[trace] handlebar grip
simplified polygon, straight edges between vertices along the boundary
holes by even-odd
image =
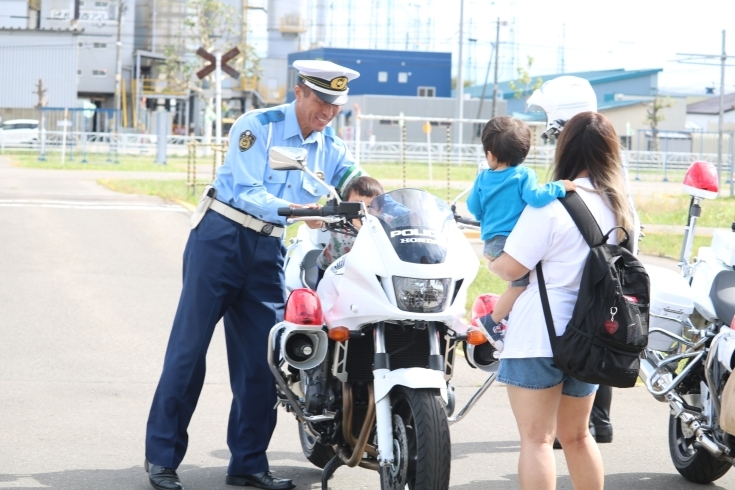
[[[300,208],[282,207],[278,208],[277,212],[279,216],[308,217],[323,217],[336,215],[340,214],[337,206],[326,206],[317,209],[315,208]]]
[[[455,216],[455,220],[459,223],[465,224],[467,225],[480,227],[480,223],[479,221],[467,218],[464,218],[460,216]]]

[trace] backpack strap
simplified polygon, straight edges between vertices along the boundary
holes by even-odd
[[[537,279],[539,287],[541,301],[551,347],[553,352],[557,338],[552,316],[544,279],[541,261],[536,266]]]
[[[580,196],[576,192],[567,194],[567,195],[559,200],[565,208],[579,230],[589,247],[591,248],[602,243],[606,240],[597,222]],[[542,264],[540,261],[536,266],[537,279],[538,283],[541,302],[548,334],[552,350],[554,350],[557,338],[542,269]]]
[[[569,214],[585,240],[589,247],[592,248],[603,243],[604,237],[599,225],[583,200],[576,192],[568,194],[559,200]]]

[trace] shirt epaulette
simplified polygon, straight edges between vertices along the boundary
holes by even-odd
[[[283,121],[285,117],[284,111],[279,110],[271,110],[260,113],[255,117],[260,121],[262,125],[265,125],[274,122]]]
[[[323,131],[323,133],[325,136],[329,136],[330,138],[334,138],[335,136],[335,130],[331,127],[327,126]]]

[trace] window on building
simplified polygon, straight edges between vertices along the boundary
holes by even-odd
[[[418,87],[418,96],[421,97],[435,97],[435,87]]]
[[[79,68],[77,71],[77,75],[82,75],[82,72]]]
[[[80,47],[84,47],[84,43],[80,41],[79,43],[78,41],[78,46]]]
[[[108,44],[104,43],[95,42],[94,44],[93,42],[93,47],[99,49],[104,49],[108,46],[106,45]]]
[[[107,70],[103,69],[96,69],[92,70],[92,75],[96,77],[105,77],[107,74]]]
[[[106,2],[96,1],[94,4],[95,7],[105,8],[108,7],[109,3],[110,2]]]
[[[407,83],[408,79],[408,73],[406,72],[399,72],[398,75],[398,83]]]
[[[621,144],[624,150],[631,150],[632,144],[632,138],[633,137],[625,135],[627,136],[620,136]]]
[[[386,83],[388,80],[388,72],[384,71],[380,71],[379,73],[378,71],[378,82],[382,83]]]

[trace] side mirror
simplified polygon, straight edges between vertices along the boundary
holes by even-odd
[[[272,147],[269,151],[269,164],[272,169],[277,170],[304,170],[307,161],[308,151],[302,148],[282,147]]]

